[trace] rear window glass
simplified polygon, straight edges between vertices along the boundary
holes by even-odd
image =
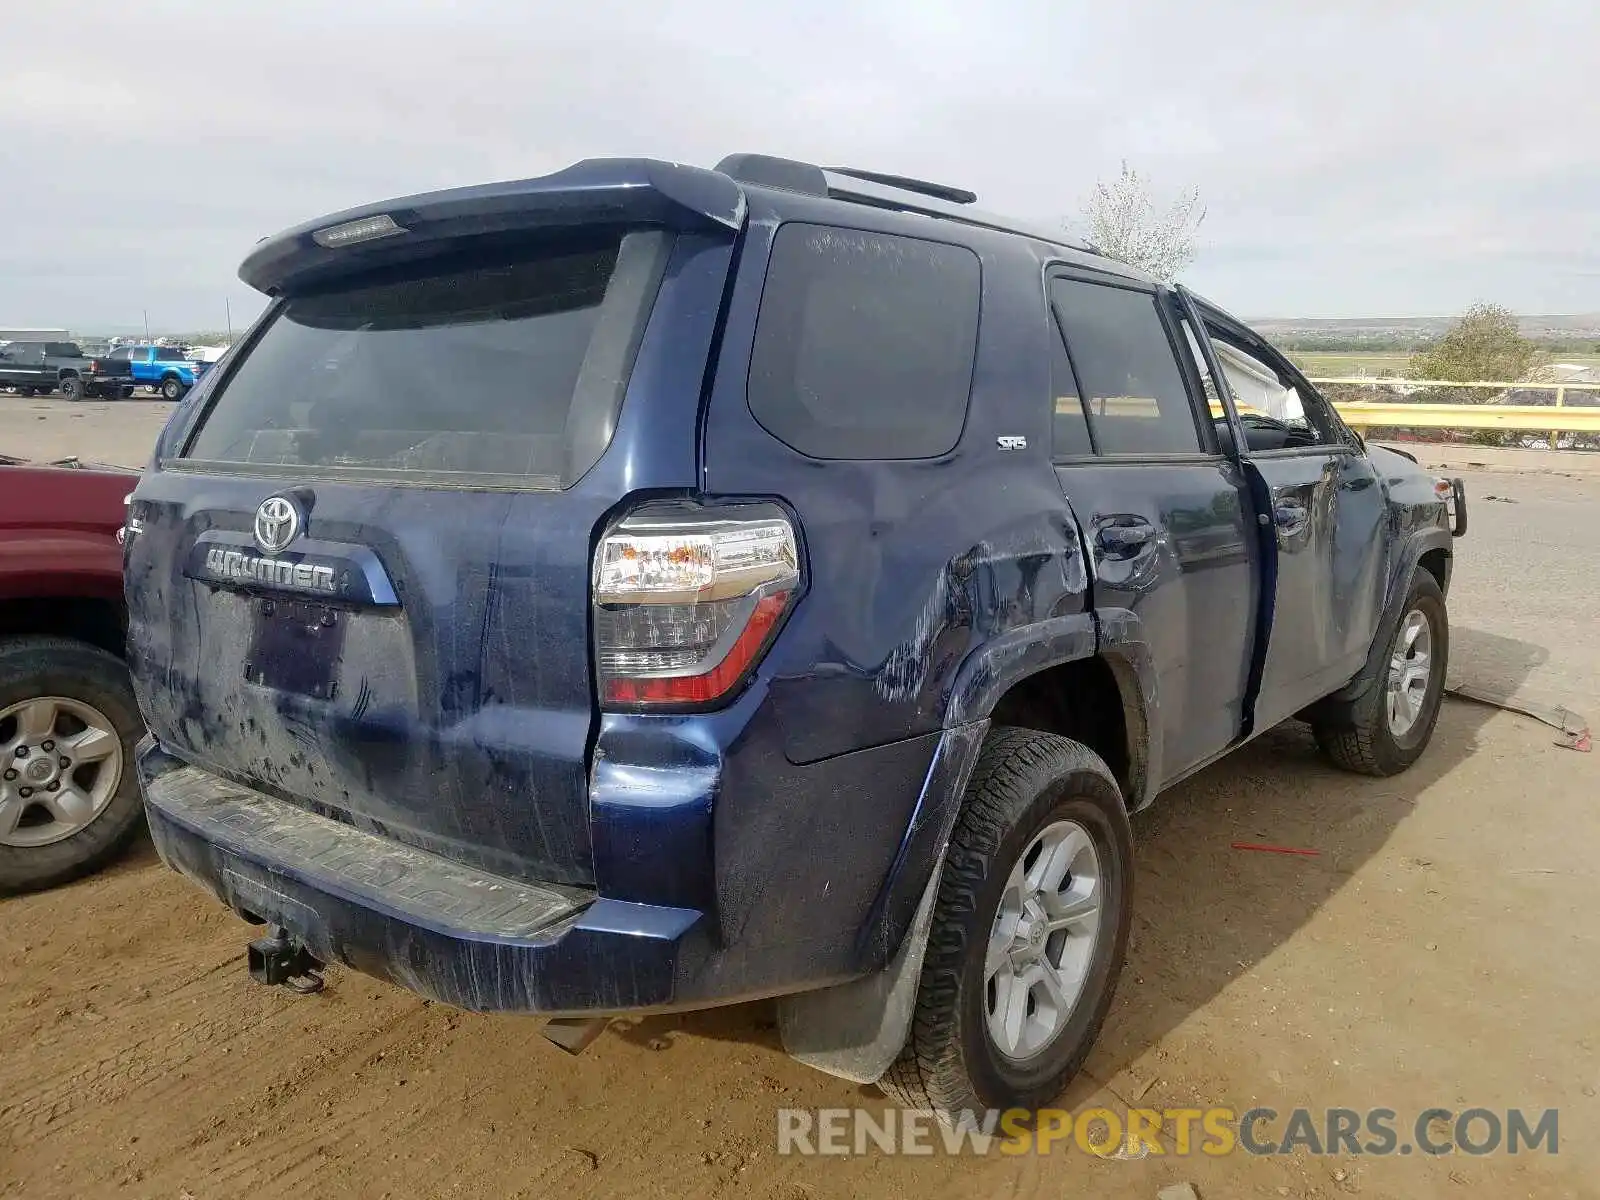
[[[596,231],[560,242],[420,265],[286,300],[228,374],[185,453],[207,463],[296,467],[336,476],[391,476],[532,486],[563,485],[592,466],[607,443],[665,258],[669,235],[657,232]]]
[[[981,285],[979,259],[967,248],[903,237],[789,222],[776,234],[761,304],[748,381],[749,404],[755,417],[770,433],[806,456],[832,459],[899,459],[937,456],[953,449],[965,421],[977,335]]]

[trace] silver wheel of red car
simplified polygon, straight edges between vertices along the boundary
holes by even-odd
[[[137,832],[142,815],[142,804],[133,761],[133,747],[144,731],[124,664],[107,651],[80,641],[47,637],[21,637],[0,641],[0,893],[28,890],[54,885],[98,867],[120,851]]]
[[[116,793],[125,766],[122,745],[114,725],[106,715],[87,703],[62,696],[43,696],[18,702],[0,711],[0,844],[16,847],[38,847],[73,836],[101,815]]]

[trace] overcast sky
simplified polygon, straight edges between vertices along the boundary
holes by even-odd
[[[270,0],[13,0],[0,29],[0,326],[139,327],[147,309],[153,330],[222,326],[227,301],[238,326],[261,306],[234,275],[240,259],[262,234],[349,205],[425,189],[544,173],[586,156],[646,155],[711,165],[730,150],[752,150],[915,175],[974,188],[987,208],[1053,221],[1077,212],[1094,183],[1126,160],[1168,190],[1197,185],[1209,212],[1189,282],[1232,310],[1254,316],[1436,315],[1488,298],[1529,313],[1600,311],[1600,5],[1591,0],[1177,3],[896,0],[621,3],[614,0]]]

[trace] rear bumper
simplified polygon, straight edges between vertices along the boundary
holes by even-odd
[[[898,947],[941,847],[987,723],[977,722],[800,766],[786,761],[769,706],[755,688],[727,709],[695,718],[604,714],[583,804],[593,831],[594,885],[559,885],[404,843],[375,816],[335,819],[193,766],[148,739],[138,755],[149,824],[161,858],[248,919],[281,926],[314,954],[461,1008],[576,1016],[697,1008],[819,988],[881,968]]]
[[[694,1001],[683,981],[702,977],[711,950],[701,912],[605,899],[585,889],[510,880],[396,843],[185,765],[147,740],[138,757],[152,836],[161,858],[248,919],[282,926],[325,962],[337,962],[463,1009],[571,1015],[662,1009]]]

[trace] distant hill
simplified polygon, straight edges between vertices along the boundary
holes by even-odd
[[[1268,338],[1315,337],[1320,336],[1346,339],[1433,338],[1443,334],[1456,317],[1452,314],[1433,316],[1332,318],[1256,318],[1248,322]],[[1600,313],[1569,315],[1531,315],[1519,317],[1520,329],[1525,336],[1544,338],[1561,337],[1600,338]]]

